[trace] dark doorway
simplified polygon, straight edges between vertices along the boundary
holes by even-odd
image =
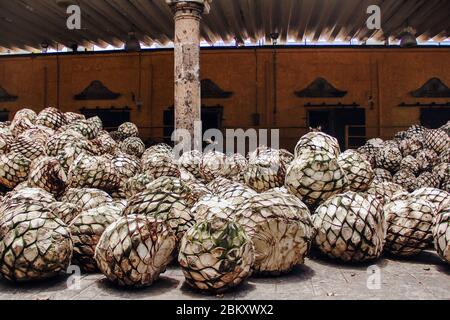
[[[426,108],[422,108],[421,111],[420,120],[421,118],[421,125],[428,128],[433,129],[439,128],[440,127],[446,124],[450,119],[450,108],[446,109]]]
[[[1,111],[0,112],[0,122],[5,122],[9,120],[9,111],[5,110]]]
[[[223,111],[223,106],[217,105],[219,106],[202,106],[201,114],[202,122],[202,135],[206,131],[210,129],[222,129]],[[171,143],[171,137],[174,130],[174,123],[175,119],[174,114],[174,108],[170,106],[169,110],[164,111],[163,120],[164,118],[164,135],[166,143]]]
[[[348,148],[356,148],[363,145],[366,141],[365,118],[365,109],[361,108],[357,108],[353,109],[339,109],[317,110],[312,110],[308,112],[308,121],[309,127],[314,128],[321,127],[322,131],[337,138],[342,149],[344,150]],[[349,130],[346,132],[347,125]]]
[[[130,121],[130,108],[122,108],[120,109],[116,108],[102,109],[98,108],[92,109],[87,109],[85,108],[80,110],[83,115],[87,118],[89,118],[97,116],[101,119],[103,123],[103,127],[107,130],[114,131],[122,124]]]

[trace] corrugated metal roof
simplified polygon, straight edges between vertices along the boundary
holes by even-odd
[[[450,0],[213,0],[210,13],[204,17],[202,25],[202,38],[212,44],[219,41],[232,42],[236,39],[256,42],[261,39],[270,40],[270,33],[280,33],[279,43],[290,41],[325,41],[332,42],[338,40],[347,41],[354,39],[364,41],[370,38],[381,41],[388,37],[395,38],[403,28],[409,25],[416,29],[419,41],[442,41],[450,36]],[[135,31],[140,41],[146,45],[158,44],[163,45],[169,44],[173,36],[173,16],[165,0],[0,0],[0,51],[11,50],[23,50],[30,51],[41,48],[41,43],[45,42],[55,49],[57,43],[70,47],[75,43],[84,47],[95,45],[102,47],[122,47],[130,31]],[[69,4],[79,4],[82,11],[82,30],[67,30],[66,25],[67,14],[66,9]],[[382,30],[368,30],[366,26],[367,14],[367,7],[375,4],[381,7]]]

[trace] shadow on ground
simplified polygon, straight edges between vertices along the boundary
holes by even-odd
[[[237,292],[241,292],[242,290],[246,290],[251,291],[255,290],[255,286],[246,281],[237,287],[232,288],[225,292],[224,293],[216,294],[210,292],[206,292],[195,289],[190,286],[184,281],[180,289],[183,297],[181,298],[185,298],[187,297],[193,299],[206,299],[229,300],[233,299]]]
[[[237,298],[235,297],[244,298],[254,292],[258,288],[266,286],[274,286],[282,281],[285,282],[293,282],[300,283],[304,281],[309,281],[314,276],[315,272],[309,267],[305,265],[299,265],[294,267],[292,271],[286,274],[279,276],[260,275],[256,274],[246,280],[238,286],[229,290],[222,294],[215,294],[201,291],[191,288],[185,281],[181,287],[182,295],[194,299],[223,299],[227,300]]]
[[[437,269],[438,271],[443,273],[447,275],[450,275],[450,267],[449,265],[445,263],[441,263],[441,264],[437,266]]]
[[[340,260],[331,258],[327,256],[316,250],[312,250],[310,254],[309,258],[316,263],[323,266],[333,267],[345,270],[345,269],[354,270],[366,271],[369,267],[375,264],[379,267],[383,267],[388,264],[388,260],[383,256],[377,260],[368,261],[360,262],[344,262]]]
[[[113,296],[117,298],[123,299],[127,299],[152,298],[157,298],[176,289],[179,285],[180,281],[176,279],[170,278],[165,276],[161,276],[158,280],[148,287],[138,288],[128,288],[119,286],[109,281],[108,279],[104,278],[97,280],[96,283],[97,288],[103,293],[108,296]]]
[[[59,276],[47,279],[37,280],[39,281],[23,282],[15,282],[0,278],[0,284],[2,285],[2,289],[6,291],[11,290],[11,291],[16,290],[26,290],[45,289],[49,289],[62,286],[66,286],[68,277],[65,275],[61,275]]]

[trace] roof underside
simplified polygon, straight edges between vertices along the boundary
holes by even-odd
[[[289,40],[298,42],[311,41],[324,41],[328,42],[373,39],[381,42],[388,37],[395,38],[404,27],[411,26],[417,30],[418,41],[442,41],[448,38],[450,33],[450,1],[446,0],[213,0],[210,13],[204,17],[201,30],[203,39],[211,44],[221,41],[228,42],[237,40],[257,42],[262,39],[270,40],[270,33],[280,33],[279,44]],[[109,46],[120,48],[126,40],[130,31],[135,31],[140,41],[147,46],[155,44],[163,45],[170,44],[174,34],[172,13],[164,0],[0,0],[0,51],[11,50],[23,50],[27,51],[40,50],[42,42],[47,42],[51,48],[56,48],[58,44],[70,47],[74,44],[85,47],[99,46],[105,48]],[[80,4],[82,16],[82,29],[70,31],[66,27],[66,7],[71,4]],[[382,30],[368,30],[366,26],[367,14],[367,7],[374,4],[380,5],[382,14]]]

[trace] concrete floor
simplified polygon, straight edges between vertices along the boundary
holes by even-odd
[[[153,286],[138,290],[125,290],[112,285],[101,275],[94,274],[82,276],[79,288],[69,289],[67,285],[67,278],[63,277],[40,283],[15,285],[0,280],[0,300],[20,299],[35,300],[63,300],[72,299],[76,300],[131,299],[135,300],[146,299],[157,300],[226,299],[272,300],[276,299],[287,300],[322,299],[450,299],[450,266],[445,265],[433,251],[427,251],[412,259],[404,260],[398,260],[390,258],[382,258],[375,264],[379,269],[379,273],[373,274],[367,271],[370,265],[347,265],[336,263],[326,259],[315,257],[307,260],[305,265],[299,266],[290,274],[275,278],[262,278],[252,277],[243,285],[233,291],[220,296],[205,295],[193,291],[184,284],[184,277],[178,267],[170,267]],[[367,285],[368,277],[376,281],[372,283],[370,290]],[[379,278],[379,289],[372,287]]]

